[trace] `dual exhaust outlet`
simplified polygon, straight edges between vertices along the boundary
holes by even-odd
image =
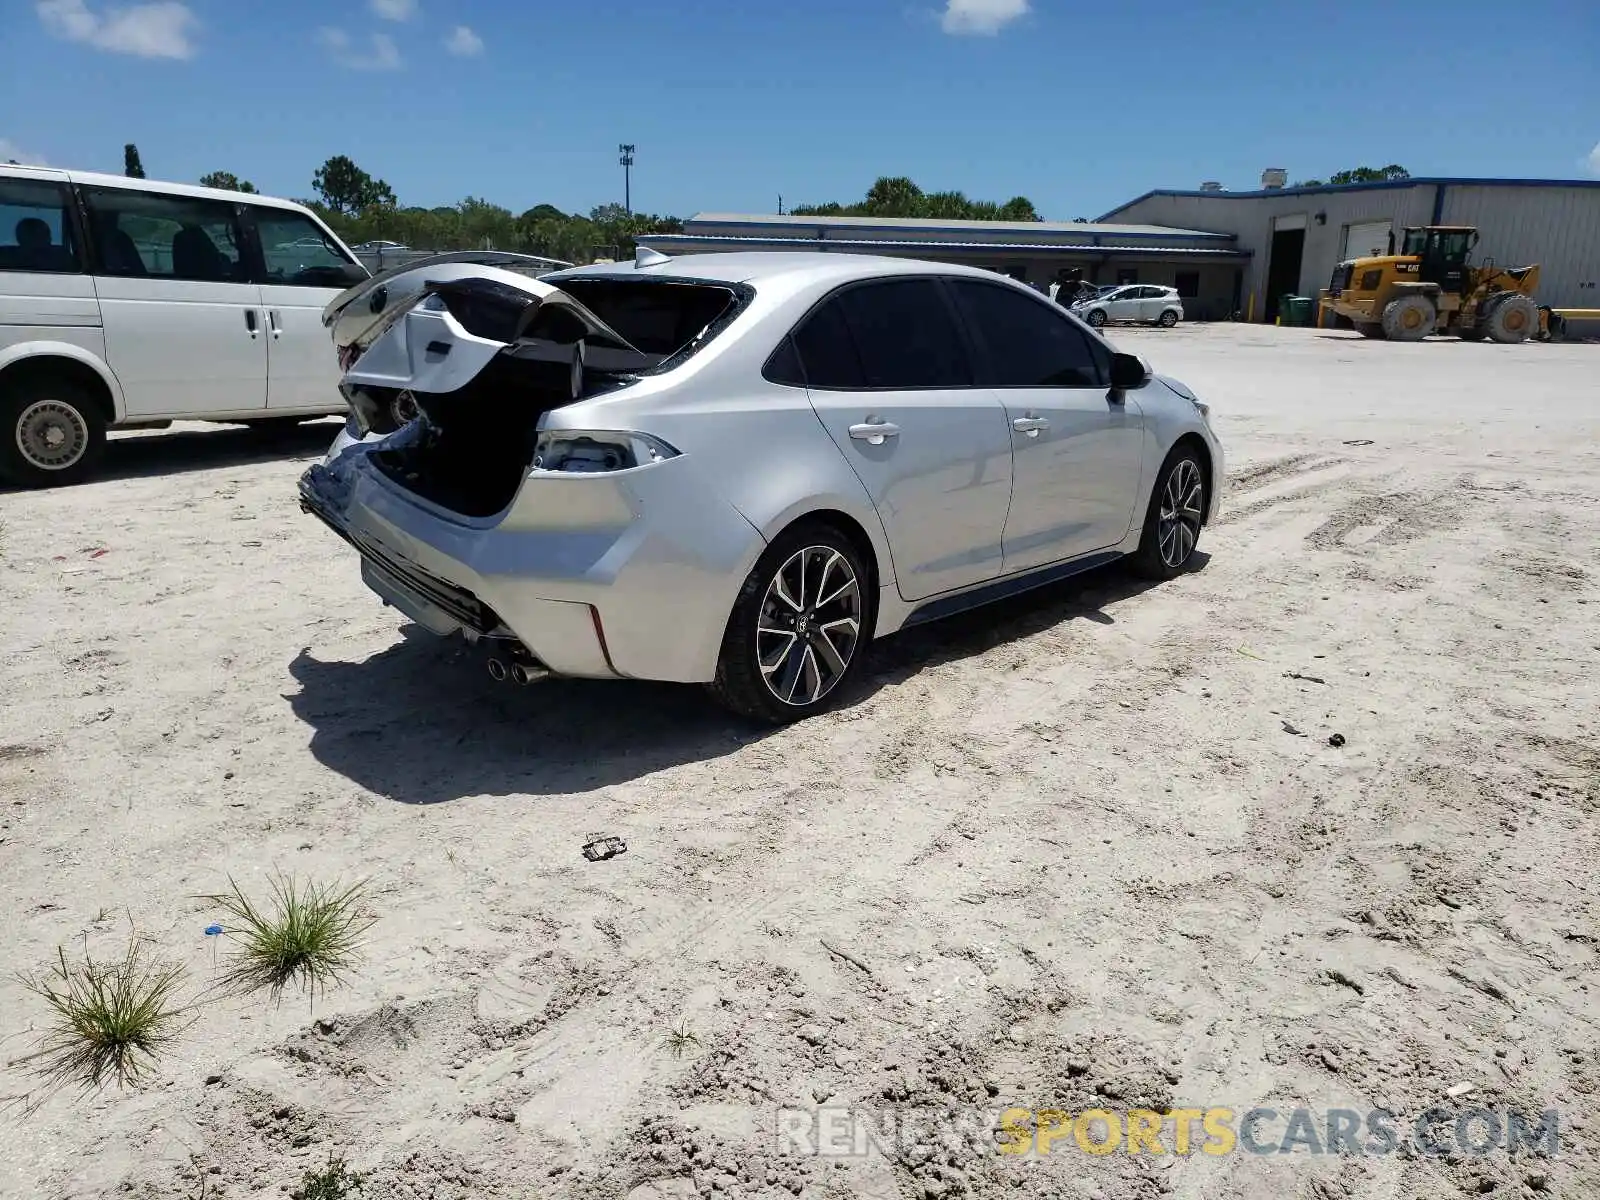
[[[497,682],[509,682],[521,686],[527,685],[546,677],[550,672],[537,664],[530,664],[513,659],[509,663],[501,658],[491,656],[487,662],[487,668],[491,678]]]

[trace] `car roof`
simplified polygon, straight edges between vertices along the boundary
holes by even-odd
[[[39,178],[88,186],[118,188],[126,190],[144,191],[236,202],[244,201],[265,206],[301,212],[308,211],[304,206],[295,202],[253,193],[245,193],[205,187],[198,185],[99,173],[15,164],[2,164],[0,173],[20,177]]]
[[[758,285],[778,281],[799,286],[810,283],[843,283],[853,279],[898,275],[966,276],[988,280],[1000,280],[1020,286],[996,272],[954,264],[888,256],[802,251],[735,252],[683,254],[639,267],[633,262],[598,264],[571,268],[543,277],[558,285],[563,278],[621,277],[643,279],[658,278]]]

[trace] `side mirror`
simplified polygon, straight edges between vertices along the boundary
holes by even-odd
[[[1153,373],[1149,364],[1139,357],[1130,354],[1117,352],[1112,355],[1110,377],[1112,391],[1134,390],[1145,387],[1150,381]]]

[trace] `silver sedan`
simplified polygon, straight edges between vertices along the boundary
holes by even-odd
[[[988,272],[920,261],[815,253],[713,254],[673,259],[643,249],[636,260],[533,277],[494,255],[460,254],[382,274],[340,296],[325,313],[342,362],[352,424],[326,459],[301,478],[301,502],[357,550],[365,583],[385,601],[428,630],[486,644],[491,674],[521,682],[546,674],[702,683],[734,710],[773,723],[805,717],[846,694],[873,639],[1127,557],[1140,573],[1166,579],[1184,570],[1220,496],[1225,461],[1205,404],[1031,290]]]

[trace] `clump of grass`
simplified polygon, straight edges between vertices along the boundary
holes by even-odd
[[[299,1200],[342,1200],[363,1187],[363,1178],[358,1174],[349,1170],[345,1159],[331,1155],[327,1166],[320,1170],[312,1170],[307,1172],[302,1182],[291,1194]]]
[[[690,1029],[685,1021],[669,1030],[665,1038],[665,1045],[675,1058],[680,1058],[692,1047],[700,1048],[701,1042],[697,1035]]]
[[[292,877],[272,877],[270,902],[258,907],[230,877],[230,892],[203,897],[228,914],[223,931],[238,943],[236,951],[218,983],[223,994],[234,995],[266,990],[276,1004],[286,988],[296,984],[306,992],[312,1003],[332,984],[340,982],[359,957],[363,935],[375,918],[363,912],[364,882],[345,887],[296,882]]]
[[[120,960],[95,960],[86,949],[83,962],[69,964],[61,948],[56,962],[44,975],[20,978],[23,985],[48,1003],[54,1016],[38,1050],[20,1061],[54,1088],[76,1082],[89,1092],[114,1081],[120,1088],[136,1084],[146,1077],[159,1055],[181,1031],[186,1009],[176,1001],[185,973],[184,968],[152,957],[136,935]]]

